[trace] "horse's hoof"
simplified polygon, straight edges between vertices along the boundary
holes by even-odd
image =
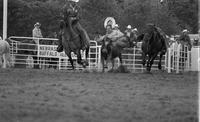
[[[161,70],[162,68],[162,66],[158,66],[158,69]]]

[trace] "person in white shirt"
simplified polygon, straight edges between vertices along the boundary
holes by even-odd
[[[40,27],[42,25],[38,22],[34,25],[34,29],[32,31],[32,36],[35,38],[43,38]],[[39,44],[39,39],[34,39],[35,43],[38,44]]]

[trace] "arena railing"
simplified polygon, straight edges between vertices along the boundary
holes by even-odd
[[[64,52],[59,53],[56,51],[57,45],[51,45],[56,41],[59,39],[49,38],[39,38],[27,37],[23,37],[11,36],[9,38],[11,42],[11,56],[13,60],[13,63],[17,65],[24,65],[21,67],[31,67],[25,65],[37,65],[36,67],[43,69],[44,69],[50,66],[55,67],[58,69],[66,69],[64,68],[61,67],[68,67],[67,69],[70,69],[70,65],[66,63],[68,63],[68,58],[65,54]],[[98,60],[100,55],[99,54],[100,48],[101,47],[97,46],[97,42],[92,40],[90,41],[91,47],[89,53],[89,68],[96,68],[100,67],[98,65],[100,60]],[[76,56],[72,53],[72,56],[74,60],[76,60]],[[37,44],[33,43],[35,42],[36,39],[39,43]],[[62,65],[63,63],[68,65],[64,66]],[[32,64],[28,64],[31,62],[32,62]],[[84,55],[83,53],[83,57],[84,59]],[[27,58],[32,57],[29,59]],[[80,65],[79,67],[76,68],[80,68]],[[35,61],[30,61],[33,60]],[[62,62],[65,61],[67,62]]]

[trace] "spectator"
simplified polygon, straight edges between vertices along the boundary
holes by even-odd
[[[191,50],[192,46],[190,38],[188,34],[189,31],[186,29],[185,28],[182,32],[182,33],[179,38],[180,39],[178,39],[180,43],[184,45],[188,45],[189,46],[189,50]]]
[[[41,25],[38,21],[34,26],[34,28],[32,32],[32,36],[35,38],[43,38],[40,28]],[[34,42],[37,44],[39,44],[39,39],[34,39]]]
[[[137,27],[136,29],[135,27],[132,31],[135,36],[137,37],[138,33]]]
[[[128,25],[125,31],[125,35],[129,37],[130,38],[131,37],[132,29],[131,25]]]

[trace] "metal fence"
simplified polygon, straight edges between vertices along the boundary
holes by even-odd
[[[25,68],[32,68],[47,69],[51,68],[61,70],[68,70],[72,69],[70,62],[68,61],[68,57],[66,56],[64,52],[59,53],[56,51],[57,45],[55,45],[57,39],[47,38],[41,38],[23,37],[19,37],[13,36],[8,38],[11,40],[11,46],[10,50],[11,50],[12,63],[14,67]],[[191,66],[191,53],[186,46],[183,47],[179,44],[173,44],[168,50],[168,51],[164,57],[163,55],[162,64],[162,69],[163,69],[170,73],[170,72],[174,72],[178,73],[181,71],[189,71]],[[142,62],[141,53],[141,49],[139,48],[133,47],[135,48],[125,48],[122,53],[123,65],[127,67],[131,72],[143,72],[146,70],[143,66],[141,62]],[[90,44],[89,59],[88,57],[89,64],[88,69],[94,69],[100,71],[102,67],[101,64],[101,46],[96,44],[98,42],[90,40]],[[71,53],[75,66],[76,69],[84,69],[80,65],[76,63],[77,58],[75,54]],[[152,67],[152,70],[157,70],[158,62],[158,58],[156,58]],[[120,65],[119,60],[120,59],[116,59],[116,66],[115,68],[119,66]],[[85,56],[85,52],[82,52],[82,57],[84,60]],[[35,40],[40,43],[35,44]]]

